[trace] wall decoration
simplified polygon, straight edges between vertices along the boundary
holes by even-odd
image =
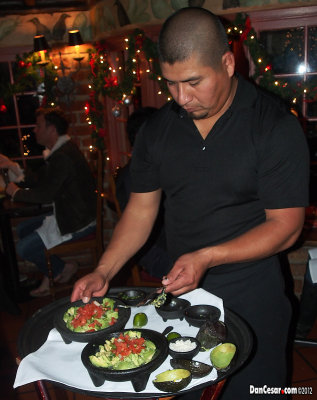
[[[57,13],[49,14],[35,14],[16,16],[0,17],[0,47],[29,46],[33,46],[33,36],[43,34],[50,45],[65,41],[66,37],[66,32],[71,29],[79,29],[85,42],[92,40],[92,29],[89,17],[89,12],[85,11],[78,12]]]
[[[2,40],[12,33],[18,26],[21,22],[19,17],[7,17],[9,18],[4,18],[0,19],[0,41]]]

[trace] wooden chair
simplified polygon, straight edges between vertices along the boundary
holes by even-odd
[[[95,233],[74,241],[66,242],[45,251],[49,276],[50,288],[51,295],[54,301],[57,290],[66,290],[67,285],[63,285],[59,288],[55,287],[51,262],[51,255],[63,256],[76,255],[88,250],[92,254],[94,266],[96,266],[103,252],[103,207],[104,197],[103,186],[104,164],[104,156],[100,150],[91,150],[89,154],[90,158],[89,163],[93,173],[96,178],[97,203],[96,224],[96,231]],[[70,287],[73,285],[68,285]]]

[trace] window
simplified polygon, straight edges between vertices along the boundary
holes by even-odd
[[[290,84],[294,84],[303,89],[301,98],[289,98],[288,100],[295,103],[308,143],[311,157],[310,194],[310,203],[314,205],[317,201],[317,104],[316,97],[310,100],[304,91],[306,87],[310,90],[316,90],[317,84],[317,9],[316,6],[250,13],[252,24],[271,59],[273,69],[275,76]]]
[[[39,98],[34,87],[30,87],[29,91],[14,95],[6,101],[6,110],[0,111],[0,152],[17,161],[25,168],[27,164],[31,165],[38,162],[42,157],[43,147],[37,144],[33,130],[35,125],[35,111],[39,106]],[[0,62],[0,85],[9,82],[13,83],[14,69],[19,67],[15,62]]]
[[[317,138],[317,106],[316,100],[310,100],[304,91],[306,87],[313,88],[317,85],[317,25],[316,21],[317,13],[317,7],[307,7],[305,8],[283,9],[274,11],[251,13],[250,15],[254,29],[258,32],[259,40],[264,46],[267,53],[270,57],[272,64],[272,68],[276,77],[303,89],[302,95],[299,99],[295,97],[287,99],[296,105],[303,123],[303,126],[308,139]],[[317,162],[317,150],[315,156]]]

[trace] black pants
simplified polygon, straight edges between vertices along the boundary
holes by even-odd
[[[286,349],[291,313],[291,305],[284,292],[284,281],[278,259],[274,257],[261,264],[250,266],[241,271],[234,271],[222,274],[207,274],[202,284],[203,288],[220,297],[224,300],[224,306],[235,312],[248,323],[254,335],[254,347],[252,356],[248,363],[240,370],[228,379],[220,400],[259,399],[263,396],[250,394],[250,385],[261,389],[265,384],[269,387],[287,387],[287,374]],[[263,398],[267,399],[280,398],[280,395],[264,395]],[[192,393],[192,399],[199,400],[199,393]],[[227,266],[218,267],[219,271]]]

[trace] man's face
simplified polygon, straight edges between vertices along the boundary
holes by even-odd
[[[231,53],[226,53],[223,57],[223,61],[220,69],[216,70],[208,66],[204,65],[199,61],[199,57],[194,55],[184,62],[176,62],[172,65],[167,63],[161,63],[162,74],[166,81],[170,92],[176,102],[188,112],[189,116],[195,120],[208,118],[214,116],[222,110],[229,96],[231,85],[231,78],[234,72],[234,60]]]
[[[37,143],[44,146],[47,146],[48,142],[49,132],[49,127],[50,126],[46,127],[46,122],[43,114],[36,116],[36,125],[34,129],[34,131],[36,138]]]

